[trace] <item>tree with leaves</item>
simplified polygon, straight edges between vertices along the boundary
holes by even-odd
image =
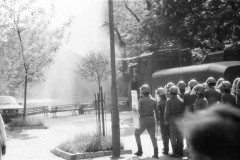
[[[27,92],[28,87],[41,82],[44,80],[44,72],[46,67],[50,65],[53,61],[53,57],[56,52],[62,44],[66,38],[66,29],[70,26],[71,20],[59,27],[55,28],[51,27],[51,20],[53,17],[53,13],[48,14],[44,9],[36,6],[34,1],[8,0],[10,1],[1,1],[0,8],[1,22],[4,21],[4,25],[0,25],[2,29],[4,29],[5,42],[0,44],[5,47],[2,53],[4,58],[8,63],[8,69],[4,71],[7,75],[5,80],[7,81],[6,87],[13,90],[22,89],[24,90],[24,111],[23,116],[25,119],[26,108]]]
[[[151,43],[157,43],[159,47],[167,48],[172,46],[181,48],[185,47],[194,48],[200,47],[204,47],[212,49],[216,48],[223,49],[224,45],[229,44],[235,44],[239,43],[240,37],[240,16],[239,12],[240,4],[238,1],[218,0],[201,0],[203,1],[195,0],[178,0],[180,1],[172,0],[155,0],[150,2],[152,7],[151,11],[151,15],[145,18],[142,23],[143,30],[145,30],[145,34],[151,39]]]
[[[109,55],[101,51],[94,51],[92,50],[85,54],[79,57],[79,61],[77,61],[76,66],[76,73],[80,75],[81,79],[90,82],[96,82],[100,90],[100,87],[105,80],[109,79],[111,73],[110,66],[110,60]]]

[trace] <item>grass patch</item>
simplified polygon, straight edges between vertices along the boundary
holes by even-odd
[[[9,123],[9,127],[23,127],[38,126],[44,126],[44,124],[43,119],[39,118],[40,117],[36,117],[30,116],[32,117],[25,117],[25,119],[21,118],[23,117],[15,119]]]
[[[99,135],[96,133],[81,133],[83,134],[78,134],[71,140],[69,140],[59,145],[58,148],[66,152],[73,153],[71,154],[77,153],[94,152],[101,151],[112,150],[112,137],[111,135],[105,136]],[[121,143],[121,149],[123,149],[123,145]]]

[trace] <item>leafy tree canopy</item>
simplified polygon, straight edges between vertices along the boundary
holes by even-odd
[[[150,43],[157,43],[161,47],[177,46],[178,47],[188,47],[193,48],[198,47],[217,48],[221,48],[227,44],[235,44],[239,42],[240,36],[240,13],[239,15],[240,2],[236,1],[220,0],[201,0],[203,1],[195,0],[156,0],[151,2],[153,7],[151,16],[146,17],[142,23],[142,27],[147,32],[145,32],[149,37]]]
[[[83,55],[79,57],[79,61],[76,64],[76,73],[79,74],[82,79],[86,81],[92,82],[96,82],[98,85],[100,87],[103,81],[107,80],[110,76],[111,71],[110,68],[110,60],[109,55],[101,51],[89,51],[88,53]]]
[[[178,47],[183,48],[191,48],[191,49],[200,47],[212,49],[222,49],[227,46],[237,44],[239,43],[240,35],[240,14],[239,10],[240,6],[240,1],[218,0],[141,0],[139,1],[123,0],[114,1],[114,17],[116,38],[120,45],[123,41],[126,45],[126,52],[127,57],[138,55],[148,50],[164,48],[174,48]],[[149,45],[152,47],[147,47]]]
[[[66,29],[70,26],[71,22],[70,20],[61,26],[54,28],[51,25],[54,11],[53,9],[51,13],[47,13],[44,9],[37,6],[34,1],[8,0],[10,1],[0,1],[0,22],[1,40],[0,38],[1,58],[7,63],[7,67],[2,71],[5,76],[1,80],[3,85],[2,86],[1,91],[8,90],[22,90],[26,79],[30,86],[41,82],[44,80],[44,71],[47,66],[53,62],[53,55],[67,38],[66,37]]]

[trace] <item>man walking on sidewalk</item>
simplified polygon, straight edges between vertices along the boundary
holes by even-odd
[[[159,123],[159,112],[157,106],[156,100],[150,96],[150,87],[147,85],[143,85],[140,89],[141,94],[143,95],[139,100],[139,106],[140,124],[140,128],[135,130],[135,137],[138,148],[138,150],[135,154],[135,155],[140,156],[143,154],[141,142],[140,135],[147,129],[151,139],[153,147],[154,147],[154,155],[151,157],[156,158],[158,158],[158,150],[157,141],[155,135],[155,122],[154,113],[157,120]]]

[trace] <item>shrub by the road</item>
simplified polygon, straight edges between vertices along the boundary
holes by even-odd
[[[9,123],[9,127],[22,127],[37,126],[44,126],[44,124],[43,119],[42,119],[38,117],[30,116],[32,117],[25,117],[25,119],[22,118],[22,117],[15,119]]]
[[[58,148],[66,152],[73,153],[73,154],[76,153],[95,152],[100,151],[112,150],[112,137],[111,135],[105,136],[105,137],[96,133],[83,133],[77,135],[71,140],[69,140],[59,145]],[[121,143],[121,149],[123,149],[123,145]]]

